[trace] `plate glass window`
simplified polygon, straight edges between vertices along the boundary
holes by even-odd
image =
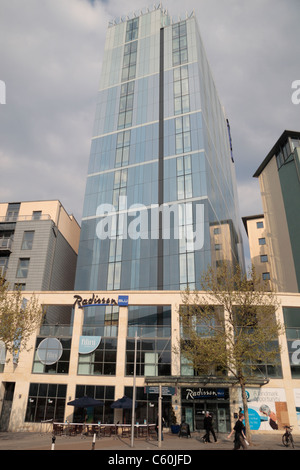
[[[23,235],[22,248],[22,250],[31,250],[33,245],[34,233],[34,231],[25,231]]]

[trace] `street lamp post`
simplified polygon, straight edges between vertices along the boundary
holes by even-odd
[[[134,367],[133,386],[133,390],[132,407],[132,411],[131,430],[131,447],[135,446],[134,445],[134,431],[135,411],[136,391],[136,371],[137,351],[137,330],[135,333],[135,343],[134,362]]]
[[[158,412],[158,445],[159,449],[161,447],[162,435],[162,387],[160,383],[159,388],[159,393]]]

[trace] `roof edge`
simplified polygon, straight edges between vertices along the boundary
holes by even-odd
[[[299,138],[300,136],[300,132],[298,131],[285,130],[276,142],[270,151],[256,171],[253,175],[253,177],[258,177],[267,165],[272,158],[274,156],[281,145],[288,137],[294,137]]]

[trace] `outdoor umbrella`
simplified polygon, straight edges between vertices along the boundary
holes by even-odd
[[[123,396],[123,397],[117,400],[113,403],[111,404],[111,408],[115,408],[130,409],[132,408],[132,400],[129,398],[125,396]],[[137,407],[137,403],[135,403],[135,408]]]
[[[93,398],[87,396],[83,396],[83,397],[76,399],[67,403],[69,405],[71,405],[75,407],[84,408],[99,406],[103,406],[105,404],[99,400],[97,400]]]

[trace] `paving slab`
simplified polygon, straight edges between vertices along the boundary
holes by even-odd
[[[126,438],[118,437],[104,437],[96,438],[93,444],[93,436],[56,436],[55,441],[53,446],[52,433],[42,433],[20,432],[13,433],[7,432],[0,432],[0,450],[22,451],[27,450],[33,451],[37,450],[41,451],[46,450],[61,450],[65,451],[78,450],[89,450],[114,452],[118,451],[122,452],[145,451],[152,453],[169,451],[178,452],[218,451],[233,450],[233,438],[228,439],[226,434],[219,434],[218,441],[205,444],[201,438],[202,434],[196,433],[192,433],[191,438],[179,437],[170,433],[164,433],[164,438],[159,447],[159,442],[152,438],[148,440],[144,438],[135,438],[132,447],[130,437]],[[300,450],[300,435],[294,436],[295,444],[295,449],[284,447],[281,440],[282,432],[275,431],[274,433],[258,434],[252,435],[252,445],[246,450],[255,451],[273,451],[277,450],[286,451],[295,451]]]

